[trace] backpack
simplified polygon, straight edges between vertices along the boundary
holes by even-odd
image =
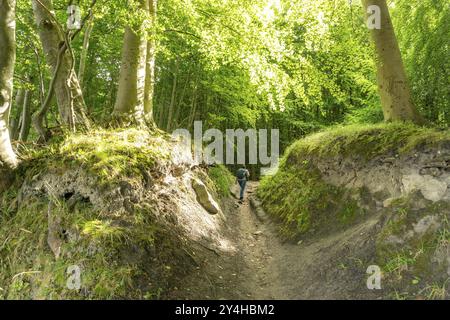
[[[240,180],[246,179],[247,177],[247,170],[243,168],[242,168],[237,171],[237,178]]]

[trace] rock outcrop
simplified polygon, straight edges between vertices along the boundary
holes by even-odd
[[[220,208],[218,204],[214,199],[208,190],[206,186],[201,180],[194,178],[192,181],[192,186],[196,194],[197,198],[197,200],[207,212],[213,215],[217,214],[220,212]]]
[[[436,202],[441,200],[450,201],[450,146],[443,144],[437,147],[427,148],[407,154],[384,154],[367,161],[362,161],[356,157],[335,157],[318,162],[317,166],[326,182],[336,186],[348,188],[367,188],[370,193],[379,195],[384,200],[391,198],[399,198],[407,195],[414,191],[420,191],[424,198]]]

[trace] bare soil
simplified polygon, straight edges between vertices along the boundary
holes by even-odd
[[[187,278],[170,292],[169,297],[176,299],[245,299],[253,300],[274,299],[380,299],[385,297],[384,290],[369,290],[366,285],[367,277],[366,271],[369,265],[374,264],[369,260],[375,256],[375,236],[379,223],[379,217],[374,217],[347,230],[319,238],[297,243],[285,242],[278,236],[276,224],[269,219],[263,221],[259,219],[250,205],[249,197],[254,197],[257,183],[253,182],[248,185],[247,198],[243,204],[239,204],[237,200],[231,199],[225,203],[226,227],[223,231],[235,248],[226,253],[209,250],[200,250],[194,254],[198,262],[197,272]]]

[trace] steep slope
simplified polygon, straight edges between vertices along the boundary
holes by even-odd
[[[202,269],[198,262],[212,251],[235,250],[221,232],[226,218],[214,198],[218,199],[214,184],[203,170],[189,162],[189,151],[183,150],[173,141],[157,132],[131,130],[96,131],[87,135],[71,135],[46,147],[26,151],[12,186],[1,194],[0,230],[0,297],[12,299],[65,299],[69,298],[96,299],[136,298],[141,299],[169,298],[174,295],[173,290],[182,279]],[[218,210],[213,215],[205,209],[205,201],[214,201],[208,205]],[[200,195],[193,187],[193,182],[202,190]]]
[[[310,136],[294,144],[287,152],[277,174],[262,181],[258,194],[266,211],[279,222],[281,234],[288,239],[293,239],[303,247],[302,260],[310,266],[299,272],[299,284],[311,283],[305,290],[310,293],[298,297],[319,297],[327,292],[335,298],[370,297],[375,294],[366,288],[366,271],[369,266],[379,266],[382,271],[382,292],[374,293],[381,298],[443,298],[449,296],[450,260],[449,228],[450,190],[450,136],[449,131],[439,131],[401,124],[385,124],[374,126],[357,126],[338,128]]]

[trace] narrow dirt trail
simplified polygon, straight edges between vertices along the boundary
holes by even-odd
[[[249,198],[256,196],[257,182],[250,182],[247,189],[246,200],[240,205],[236,199],[231,199],[225,204],[226,228],[223,232],[234,248],[229,252],[211,252],[203,261],[203,267],[185,283],[180,286],[176,297],[186,299],[252,300],[307,299],[379,299],[383,292],[368,291],[366,285],[366,270],[375,254],[374,239],[377,232],[377,224],[380,218],[375,216],[339,232],[302,242],[283,242],[278,234],[276,224],[269,219],[260,219],[251,207]]]
[[[229,241],[232,251],[210,252],[207,256],[202,255],[202,268],[195,273],[179,286],[174,298],[191,299],[246,300],[279,299],[286,299],[290,297],[285,291],[282,281],[283,277],[282,271],[276,267],[280,262],[275,260],[284,249],[271,225],[258,220],[251,208],[249,198],[255,195],[257,183],[251,182],[247,186],[246,199],[243,204],[239,204],[236,197],[228,199],[224,204],[224,213],[226,217],[225,229],[221,231]],[[235,195],[239,188],[235,185]]]
[[[258,182],[249,182],[247,186],[245,203],[239,204],[236,196],[226,200],[223,208],[226,219],[225,227],[222,232],[230,244],[231,251],[217,251],[211,250],[206,256],[203,249],[203,254],[196,254],[195,258],[202,267],[189,277],[182,283],[178,284],[176,290],[171,293],[171,297],[177,299],[207,299],[230,300],[251,300],[286,299],[290,297],[284,290],[282,270],[277,268],[279,255],[284,251],[283,247],[273,227],[268,223],[262,223],[252,211],[249,199],[255,195]],[[238,185],[234,189],[234,193],[238,195]]]
[[[234,237],[240,255],[243,259],[241,267],[241,285],[247,292],[246,294],[249,299],[287,299],[288,295],[282,282],[283,276],[280,271],[276,266],[279,261],[276,260],[283,251],[283,246],[270,224],[264,223],[258,220],[256,216],[252,211],[248,198],[254,196],[257,186],[256,182],[249,182],[247,190],[247,198],[244,203],[239,205],[234,216],[230,217],[231,222],[234,226]]]
[[[296,243],[282,241],[277,232],[276,225],[268,219],[261,221],[251,207],[249,198],[256,196],[257,182],[250,182],[247,191],[247,198],[243,204],[234,204],[234,208],[228,208],[228,221],[230,236],[236,247],[237,251],[233,257],[221,256],[218,261],[221,266],[220,276],[222,281],[217,298],[222,299],[252,299],[256,300],[273,299],[375,299],[379,298],[381,293],[367,290],[366,283],[366,269],[374,255],[374,238],[379,217],[373,217],[344,231],[322,237],[318,239]]]

